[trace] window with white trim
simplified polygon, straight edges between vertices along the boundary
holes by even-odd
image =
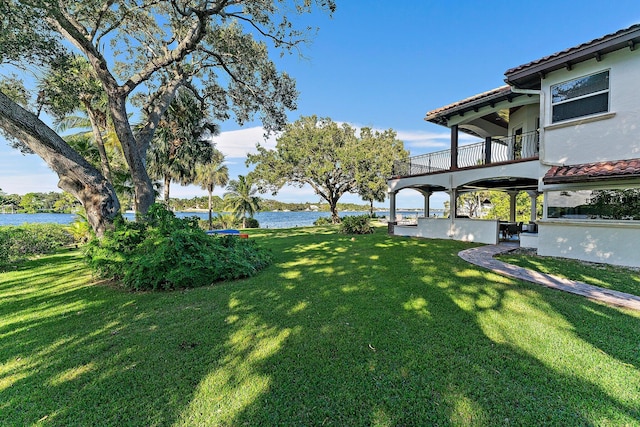
[[[609,70],[606,71],[582,77],[555,85],[551,86],[552,104],[552,123],[595,114],[609,111]]]

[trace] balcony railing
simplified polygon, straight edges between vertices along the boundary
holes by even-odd
[[[457,168],[464,168],[538,158],[539,135],[536,131],[499,139],[491,139],[487,153],[487,142],[481,142],[458,147]],[[427,174],[451,170],[451,150],[445,150],[408,158],[394,162],[393,171],[393,177],[403,177]]]

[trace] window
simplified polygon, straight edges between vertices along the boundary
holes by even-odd
[[[621,220],[640,220],[640,188],[629,188],[627,189],[607,189],[587,190],[551,191],[547,192],[547,218],[578,219]]]
[[[609,70],[599,73],[590,75],[555,85],[551,86],[552,104],[552,122],[554,123],[565,120],[609,111]]]

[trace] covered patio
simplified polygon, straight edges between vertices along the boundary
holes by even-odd
[[[403,190],[416,190],[424,197],[423,215],[419,216],[415,225],[400,225],[392,221],[389,226],[389,233],[396,235],[459,240],[490,244],[496,244],[502,240],[525,240],[523,246],[535,247],[537,213],[538,182],[539,166],[537,162],[519,162],[498,165],[488,168],[477,168],[469,170],[450,171],[411,177],[396,178],[389,181],[390,219],[396,219],[396,195]],[[483,219],[464,210],[458,204],[458,196],[462,194],[487,190],[500,191],[509,194],[509,217],[501,221],[497,219]],[[430,197],[437,192],[446,192],[449,198],[449,215],[445,218],[430,217]],[[531,215],[527,223],[517,221],[516,197],[520,192],[526,192],[530,199]]]

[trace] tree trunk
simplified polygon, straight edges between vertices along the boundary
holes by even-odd
[[[100,129],[96,119],[95,114],[90,105],[89,102],[85,102],[85,109],[87,110],[87,114],[92,127],[92,131],[98,151],[100,156],[102,173],[106,179],[110,182],[112,182],[109,160],[108,159]]]
[[[368,200],[370,201],[370,218],[373,218],[374,210],[374,200],[372,199]]]
[[[169,202],[171,177],[169,174],[165,174],[164,177],[164,183],[163,194],[164,200],[168,207]]]
[[[213,230],[212,217],[212,203],[213,185],[209,184],[207,187],[208,193],[208,214],[209,226],[209,230]]]
[[[340,218],[338,214],[337,205],[337,201],[331,201],[330,204],[330,209],[332,221],[333,224],[338,224],[341,222]]]
[[[60,180],[58,186],[76,197],[82,204],[86,211],[88,222],[98,237],[102,236],[106,230],[112,228],[114,218],[119,214],[120,206],[116,194],[112,186],[97,169],[90,164],[67,144],[63,139],[33,114],[18,105],[0,91],[0,127],[10,135],[24,143],[34,152],[41,157],[58,176]]]
[[[142,214],[146,214],[149,208],[155,202],[155,197],[152,182],[147,173],[144,160],[145,151],[139,149],[129,123],[126,108],[126,99],[116,93],[108,93],[110,108],[116,134],[122,146],[124,156],[129,168],[135,193],[134,202],[136,212]]]

